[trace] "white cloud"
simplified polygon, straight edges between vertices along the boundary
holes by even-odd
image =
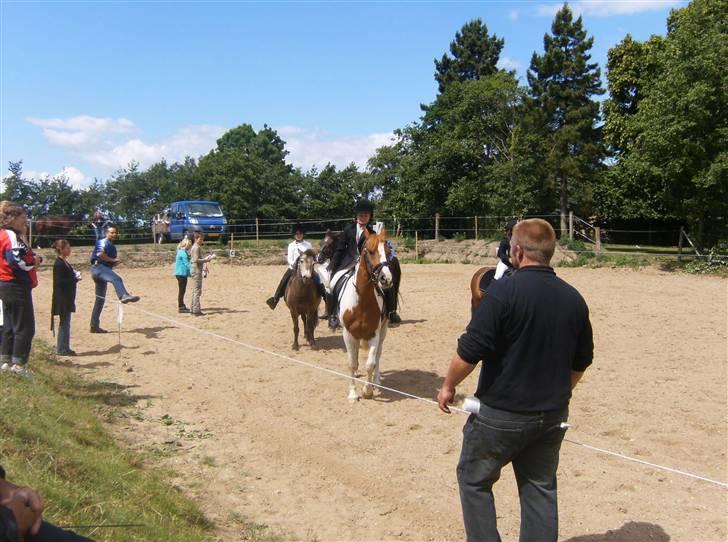
[[[48,171],[28,170],[23,170],[23,177],[26,179],[31,179],[40,180],[48,178],[58,178],[65,176],[71,186],[77,189],[87,185],[92,179],[86,176],[82,171],[75,167],[71,166],[66,166],[58,172],[54,174],[50,174]]]
[[[83,115],[64,119],[54,118],[47,119],[34,117],[27,118],[28,122],[43,129],[43,133],[51,144],[70,147],[79,147],[96,141],[102,136],[110,134],[126,134],[136,129],[135,123],[125,118],[94,117]]]
[[[305,169],[315,166],[320,169],[330,163],[341,169],[354,162],[360,170],[365,169],[367,160],[374,155],[377,148],[393,143],[393,133],[376,133],[358,136],[335,137],[318,130],[313,130],[297,127],[283,127],[276,130],[286,142],[286,148],[289,152],[288,160],[295,166]]]
[[[196,157],[206,153],[215,146],[217,140],[225,131],[225,127],[201,125],[182,128],[172,135],[157,143],[147,143],[138,138],[119,143],[86,150],[82,154],[83,158],[92,163],[112,169],[123,168],[133,161],[139,162],[141,167],[145,168],[162,159],[172,162],[182,162],[186,156]]]
[[[522,68],[522,64],[517,61],[505,56],[501,56],[496,66],[501,69],[508,70],[517,70]]]
[[[518,10],[514,9],[512,10],[510,10],[508,14],[508,18],[512,21],[514,21],[518,20],[520,14]]]
[[[619,15],[628,15],[643,12],[661,10],[686,3],[682,0],[579,0],[569,4],[569,5],[575,16],[584,15],[603,17]],[[539,4],[536,9],[537,15],[548,16],[554,16],[563,5],[563,3],[552,3],[548,4]]]

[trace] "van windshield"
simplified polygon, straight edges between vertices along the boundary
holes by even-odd
[[[188,209],[189,215],[193,216],[212,217],[222,217],[223,214],[218,204],[211,203],[192,203],[188,205]]]

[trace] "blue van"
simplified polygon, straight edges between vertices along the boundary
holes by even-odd
[[[168,238],[177,242],[187,235],[191,237],[194,231],[201,231],[207,239],[220,239],[223,243],[227,241],[228,231],[227,220],[217,201],[179,201],[171,204],[169,208],[169,231]]]

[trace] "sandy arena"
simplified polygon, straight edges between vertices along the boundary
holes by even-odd
[[[331,334],[322,322],[317,331],[319,351],[292,352],[291,318],[283,303],[273,312],[263,302],[274,290],[284,267],[268,266],[242,267],[214,263],[204,285],[202,304],[206,317],[196,318],[176,312],[176,285],[171,266],[143,269],[118,268],[130,292],[143,296],[140,304],[125,306],[120,348],[118,334],[92,335],[88,333],[94,286],[86,269],[79,289],[70,345],[80,354],[66,363],[86,377],[120,384],[136,401],[139,416],[122,419],[120,436],[133,446],[156,451],[180,476],[173,482],[200,499],[204,511],[220,526],[220,540],[240,541],[240,516],[303,540],[464,540],[455,472],[465,415],[444,415],[433,405],[387,393],[376,393],[374,401],[347,402],[347,382],[342,379],[173,324],[172,320],[344,373],[347,363],[340,334]],[[595,333],[595,360],[572,399],[569,439],[726,482],[726,380],[727,280],[648,270],[563,269],[556,272],[580,290],[589,304]],[[575,542],[622,541],[726,541],[726,488],[608,456],[571,443],[563,443],[559,475],[560,539]],[[404,265],[402,325],[389,329],[382,356],[382,384],[424,397],[435,398],[457,340],[469,318],[469,279],[476,265]],[[513,473],[508,466],[495,489],[502,539],[518,540],[519,508]],[[38,336],[47,340],[52,274],[44,269],[35,295]],[[117,304],[112,301],[104,310],[101,326],[115,331]],[[459,389],[461,399],[475,390],[477,371]]]

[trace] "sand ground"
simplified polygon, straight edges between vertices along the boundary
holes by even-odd
[[[202,304],[207,316],[198,318],[176,313],[176,283],[170,267],[119,270],[130,290],[144,297],[140,303],[125,307],[121,336],[87,333],[94,288],[87,271],[80,285],[72,328],[72,346],[80,356],[61,361],[88,378],[117,383],[135,402],[134,414],[121,418],[119,436],[135,447],[154,452],[180,474],[174,482],[195,497],[220,528],[219,540],[240,540],[240,516],[304,540],[460,540],[464,539],[455,474],[464,415],[443,415],[433,405],[384,392],[353,404],[347,401],[347,381],[240,345],[247,344],[345,373],[346,361],[341,334],[331,334],[322,323],[317,330],[319,349],[291,352],[291,319],[284,305],[271,312],[264,303],[284,269],[273,266],[233,267],[217,264],[204,284]],[[572,399],[569,439],[726,482],[726,331],[727,280],[640,269],[557,269],[557,273],[580,290],[590,305],[597,356]],[[572,541],[721,541],[727,538],[725,488],[612,457],[566,442],[562,449],[559,482],[561,539]],[[389,330],[382,358],[382,384],[428,398],[435,398],[455,345],[469,318],[469,279],[477,265],[404,265],[402,324]],[[517,540],[519,508],[515,481],[508,467],[496,487],[499,526],[504,540]],[[47,329],[51,274],[44,270],[35,298],[39,337],[51,340]],[[115,330],[117,304],[107,304],[101,325]],[[458,389],[464,397],[475,391],[476,372]],[[177,325],[176,321],[209,333]]]

